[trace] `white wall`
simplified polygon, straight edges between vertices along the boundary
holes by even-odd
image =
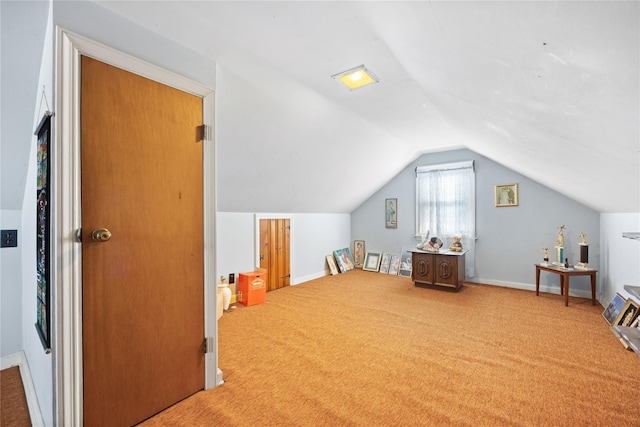
[[[259,239],[258,232],[256,228],[256,218],[290,218],[291,229],[290,234],[290,264],[291,274],[290,283],[294,285],[326,275],[325,255],[331,255],[333,250],[342,248],[350,247],[350,214],[289,214],[217,212],[217,270],[219,274],[228,277],[229,273],[235,273],[237,278],[239,272],[253,271],[258,266],[256,256],[256,243]]]
[[[640,241],[621,237],[623,232],[640,232],[640,213],[603,213],[600,221],[601,235],[601,260],[599,273],[603,287],[601,303],[606,307],[617,292],[627,298],[631,295],[624,290],[624,285],[640,286]],[[640,302],[636,297],[636,301]]]
[[[23,242],[21,211],[15,210],[2,210],[0,214],[0,228],[5,229],[18,229],[18,247],[0,249],[0,300],[0,357],[22,350],[22,324],[17,319],[21,319],[22,299],[21,259]]]
[[[352,213],[352,239],[364,240],[367,251],[394,252],[399,253],[402,246],[415,246],[415,166],[469,160],[474,160],[476,175],[476,244],[475,275],[466,279],[476,282],[531,290],[535,289],[535,272],[534,263],[543,261],[543,247],[549,247],[549,256],[553,260],[558,225],[566,225],[565,242],[567,256],[572,264],[579,260],[579,232],[585,232],[590,246],[590,264],[599,266],[600,238],[599,213],[514,171],[470,150],[463,149],[425,154],[412,163]],[[519,183],[519,206],[495,208],[494,185]],[[398,229],[386,229],[384,223],[384,198],[398,198]],[[591,298],[590,283],[587,276],[571,278],[570,294]],[[559,293],[559,280],[557,275],[543,274],[540,285],[541,291]]]
[[[38,402],[45,425],[53,425],[54,421],[53,370],[53,353],[46,354],[44,348],[36,331],[36,229],[36,163],[37,137],[32,135],[25,189],[25,194],[22,207],[22,227],[24,239],[22,246],[22,311],[23,347],[30,370],[36,392]],[[36,107],[33,120],[34,131],[47,110],[54,111],[53,64],[54,34],[51,14],[47,22],[38,85],[37,98],[33,101]],[[52,334],[54,329],[54,308],[55,294],[53,288],[55,284],[50,282],[51,297],[50,306],[52,326]],[[52,128],[52,136],[56,129]]]

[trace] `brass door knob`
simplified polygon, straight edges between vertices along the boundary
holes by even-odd
[[[112,234],[108,229],[104,228],[98,228],[100,229],[95,229],[92,233],[92,239],[97,242],[105,242],[109,240],[112,236]]]

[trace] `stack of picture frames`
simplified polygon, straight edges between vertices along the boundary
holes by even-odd
[[[334,250],[332,255],[326,256],[326,261],[329,267],[330,273],[333,275],[340,273],[345,273],[355,268],[354,261],[349,248],[344,248],[342,249]]]
[[[640,305],[631,298],[626,299],[621,294],[617,293],[603,313],[603,316],[608,323],[613,326],[631,326],[637,320],[640,313]]]
[[[412,258],[411,253],[408,248],[403,247],[400,253],[365,252],[363,264],[363,270],[393,275],[397,275],[410,278],[412,270]]]
[[[412,256],[409,247],[403,247],[400,253],[367,252],[365,249],[365,242],[362,240],[355,240],[353,247],[353,256],[349,248],[338,249],[333,251],[333,255],[326,256],[326,261],[330,274],[334,275],[347,272],[357,268],[367,271],[378,272],[385,274],[407,277],[411,277],[412,269]]]
[[[630,349],[629,344],[629,340],[622,339],[619,335],[621,330],[632,328],[636,330],[632,335],[636,337],[640,335],[640,304],[631,298],[624,298],[621,294],[617,293],[613,298],[611,302],[603,312],[603,317],[611,326],[612,330],[620,339],[625,348]]]

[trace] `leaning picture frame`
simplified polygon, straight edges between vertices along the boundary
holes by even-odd
[[[356,268],[362,268],[364,263],[364,258],[366,253],[365,248],[365,240],[354,240],[354,250],[353,252],[354,264]]]
[[[495,189],[494,193],[495,197],[495,207],[513,207],[518,206],[519,202],[518,187],[518,183],[513,183],[511,184],[503,184],[495,185]]]
[[[612,325],[618,316],[624,306],[626,302],[626,298],[624,298],[621,294],[617,293],[604,311],[602,315],[609,325]]]
[[[397,198],[387,198],[385,201],[385,227],[395,229],[397,228]]]
[[[391,260],[391,254],[389,253],[383,253],[382,256],[379,267],[379,272],[381,273],[388,274]]]
[[[638,315],[640,309],[640,305],[632,299],[628,298],[625,304],[613,323],[614,325],[623,326],[630,326]]]
[[[330,255],[326,256],[326,261],[331,275],[335,275],[339,273],[335,260],[333,255]]]
[[[354,269],[353,259],[350,252],[349,248],[345,248],[341,249],[332,251],[337,265],[341,274],[346,272]]]
[[[378,272],[381,258],[381,253],[373,252],[366,252],[363,266],[363,270],[367,271]]]
[[[400,267],[397,275],[404,277],[411,277],[412,273],[412,253],[408,247],[402,247],[401,256]]]
[[[401,255],[399,254],[391,254],[390,262],[389,267],[388,274],[393,275],[398,275],[399,268],[400,264]]]

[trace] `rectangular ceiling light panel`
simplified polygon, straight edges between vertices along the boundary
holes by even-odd
[[[354,68],[332,76],[333,78],[338,80],[351,90],[353,90],[379,82],[379,79],[363,65]]]

